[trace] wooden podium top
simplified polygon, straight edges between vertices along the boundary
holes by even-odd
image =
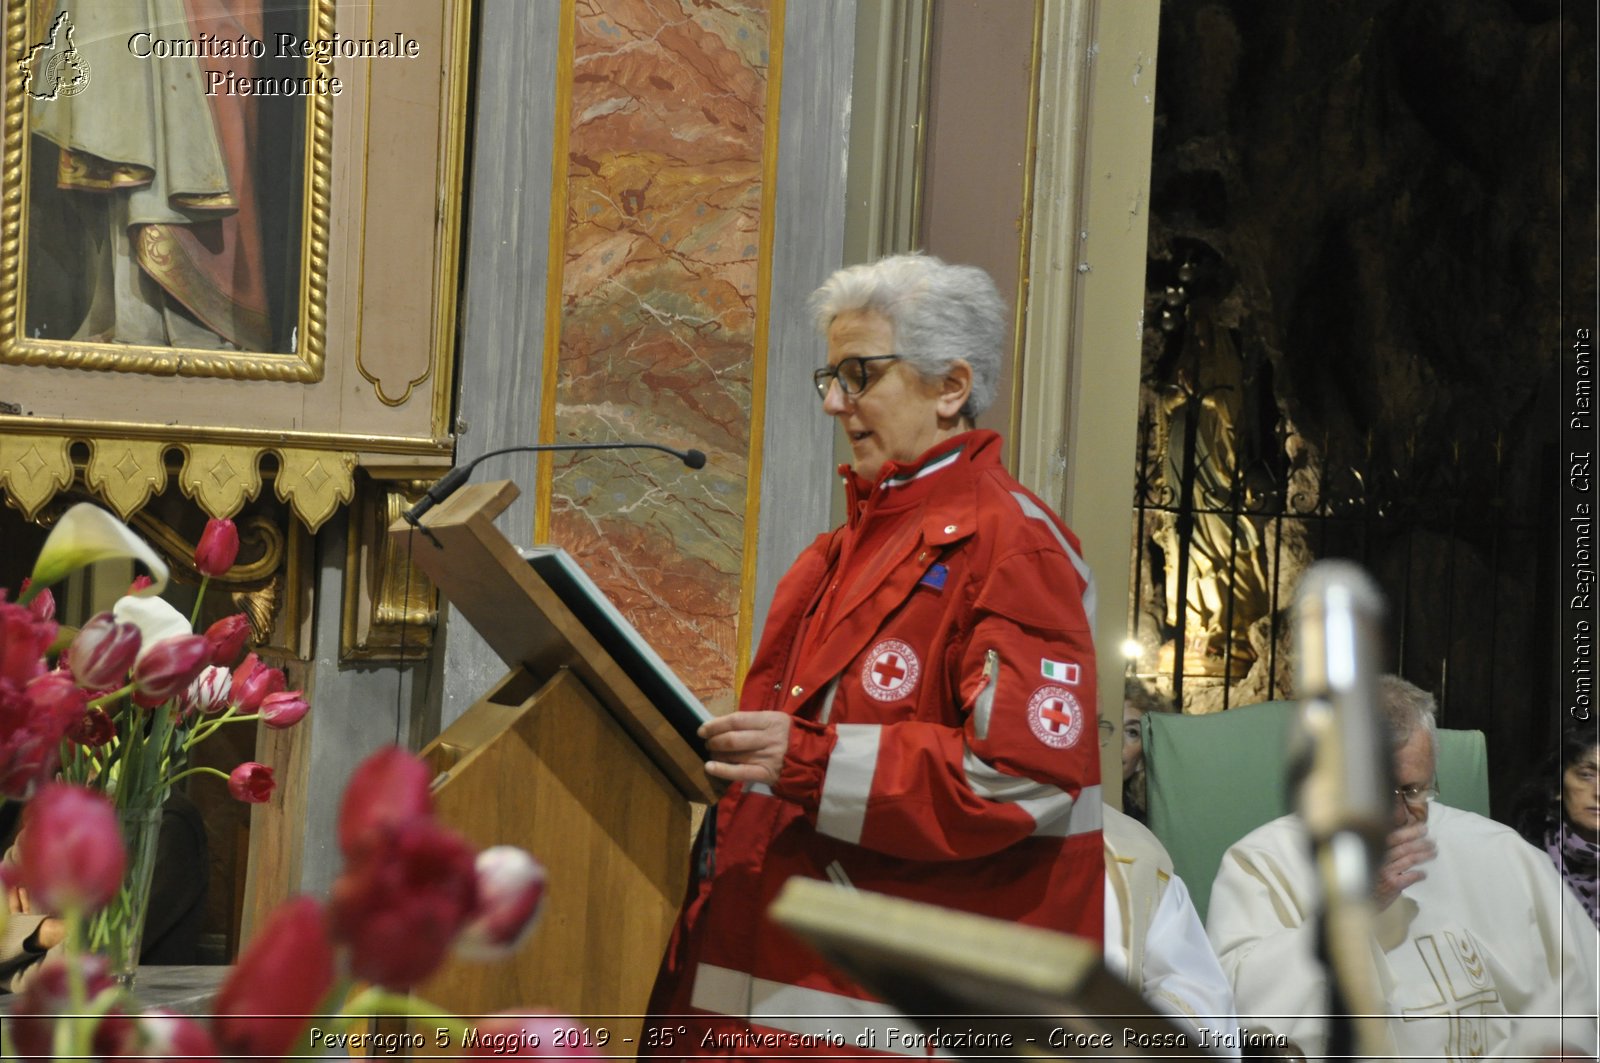
[[[492,522],[521,492],[509,481],[467,485],[421,518],[422,532],[400,519],[388,531],[508,666],[524,668],[543,681],[565,668],[575,673],[686,798],[710,803],[719,793],[693,749]]]
[[[1095,1057],[1207,1059],[1211,1054],[1196,1046],[1193,1036],[1147,1003],[1138,992],[1107,971],[1094,944],[1064,934],[798,877],[788,881],[768,911],[772,920],[800,936],[861,985],[898,1008],[909,1020],[953,1038],[947,1050],[958,1056],[1067,1059]],[[961,1050],[961,1038],[982,1049]]]

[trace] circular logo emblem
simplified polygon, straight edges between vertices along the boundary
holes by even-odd
[[[89,84],[91,71],[88,63],[77,49],[57,54],[50,59],[46,69],[46,83],[54,87],[53,98],[68,98],[80,94]]]
[[[902,641],[887,638],[875,645],[869,653],[861,674],[863,690],[871,697],[880,701],[889,701],[909,697],[914,690],[920,674],[920,665],[911,647]]]
[[[1067,689],[1057,686],[1044,686],[1035,691],[1028,704],[1028,722],[1033,733],[1041,742],[1053,748],[1062,749],[1074,746],[1082,734],[1084,714],[1078,702]]]

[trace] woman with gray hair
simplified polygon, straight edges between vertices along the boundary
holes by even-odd
[[[839,1051],[839,1043],[889,1050],[883,1007],[767,922],[765,910],[785,880],[797,874],[1101,940],[1103,882],[1091,584],[1072,532],[1001,466],[1001,439],[973,422],[995,395],[1006,308],[986,273],[919,255],[901,255],[835,272],[812,297],[816,324],[827,340],[827,363],[813,374],[824,412],[837,419],[853,453],[844,475],[850,519],[808,547],[779,585],[736,712],[704,725],[709,774],[734,784],[705,820],[692,882],[653,996],[646,1054],[680,1055],[689,1044],[742,1055]],[[803,1041],[823,1028],[844,1041]]]

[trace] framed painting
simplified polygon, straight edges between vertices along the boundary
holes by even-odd
[[[263,471],[313,529],[352,495],[354,468],[412,469],[448,463],[459,213],[439,206],[460,201],[469,17],[468,0],[150,0],[135,5],[88,0],[3,0],[6,44],[0,184],[0,489],[29,514],[77,477],[126,516],[166,486],[169,471],[206,512],[228,516],[259,490]]]
[[[263,4],[210,0],[155,0],[147,4],[76,4],[73,0],[27,1],[24,54],[12,72],[18,91],[8,101],[8,122],[20,118],[21,134],[6,144],[6,170],[23,178],[14,209],[27,238],[5,263],[0,303],[8,363],[202,376],[313,381],[323,376],[325,288],[303,282],[326,271],[329,217],[306,200],[313,175],[329,171],[332,83],[289,42],[311,38],[315,19],[330,20],[330,4],[308,0]]]

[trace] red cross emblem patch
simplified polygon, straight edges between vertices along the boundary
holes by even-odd
[[[909,697],[914,690],[920,674],[920,665],[912,648],[901,640],[887,639],[876,644],[868,654],[860,677],[865,694],[879,701],[891,701]]]
[[[1028,722],[1033,733],[1041,742],[1053,748],[1062,749],[1073,747],[1082,735],[1084,714],[1075,697],[1064,687],[1049,685],[1037,689],[1028,703]]]

